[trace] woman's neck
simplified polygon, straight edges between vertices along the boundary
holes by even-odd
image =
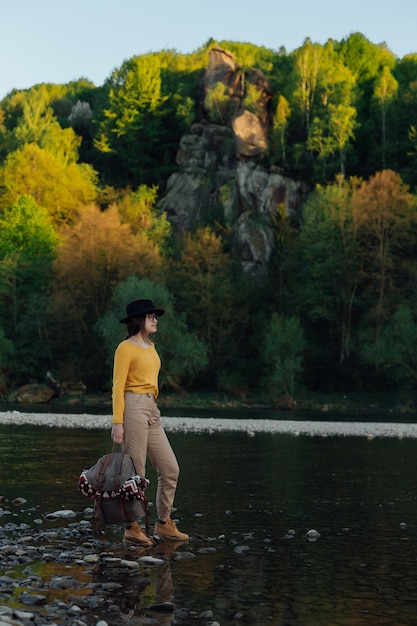
[[[145,348],[149,348],[152,344],[148,336],[144,335],[140,332],[135,335],[130,336],[128,339],[133,342]]]

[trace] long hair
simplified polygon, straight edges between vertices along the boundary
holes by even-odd
[[[150,344],[151,342],[148,336],[145,332],[146,314],[142,314],[132,317],[127,320],[127,331],[128,333],[127,338],[129,338],[136,334],[140,333],[144,341]]]

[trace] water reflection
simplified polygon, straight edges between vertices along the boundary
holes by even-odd
[[[176,606],[197,613],[212,609],[216,620],[224,626],[240,621],[254,625],[343,626],[415,624],[417,588],[417,559],[413,550],[417,534],[415,526],[416,492],[415,465],[417,443],[415,439],[374,439],[339,437],[302,437],[261,434],[250,437],[242,433],[202,435],[174,433],[169,436],[180,461],[181,472],[176,505],[181,528],[192,535],[193,540],[165,558]],[[6,497],[13,519],[50,528],[63,523],[44,520],[46,513],[62,508],[75,510],[80,516],[87,500],[77,492],[78,473],[111,447],[108,432],[26,427],[0,427],[0,447],[1,495]],[[157,567],[130,576],[132,593],[125,589],[113,593],[112,600],[139,615],[145,606],[165,601],[157,598],[157,576],[163,577],[164,570]],[[111,550],[117,556],[125,553],[120,543],[122,532],[116,528],[111,532]],[[9,503],[18,496],[26,497],[27,504],[15,510]],[[305,535],[312,527],[320,533],[320,539],[312,543]],[[152,498],[156,480],[150,469],[151,486],[148,495]],[[90,575],[105,577],[102,570]],[[171,613],[160,618],[172,619]]]

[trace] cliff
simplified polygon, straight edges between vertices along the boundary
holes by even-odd
[[[234,250],[244,270],[255,275],[264,275],[273,249],[274,241],[274,224],[283,214],[296,219],[307,190],[303,184],[290,178],[280,168],[263,166],[268,149],[268,137],[271,115],[272,89],[262,72],[254,68],[244,71],[237,66],[231,53],[215,48],[211,50],[209,66],[201,78],[199,88],[200,121],[192,126],[189,133],[181,138],[176,160],[179,170],[168,179],[166,193],[159,203],[159,208],[165,211],[177,234],[217,220],[232,229]]]

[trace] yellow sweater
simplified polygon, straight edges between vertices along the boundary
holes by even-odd
[[[160,359],[153,344],[150,344],[149,348],[144,348],[127,339],[119,344],[115,352],[114,362],[112,399],[113,409],[113,424],[123,423],[124,419],[124,395],[127,390],[139,394],[148,393],[153,393],[156,399],[159,393],[158,382],[158,378],[160,367]]]

